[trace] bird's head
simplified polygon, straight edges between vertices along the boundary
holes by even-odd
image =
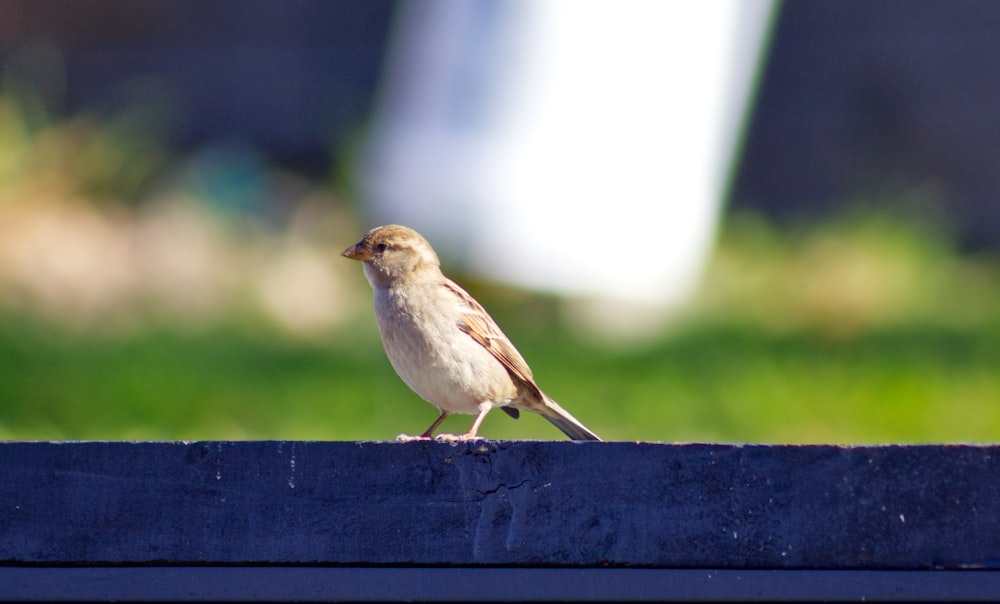
[[[440,261],[430,244],[417,232],[407,227],[396,225],[388,225],[373,228],[357,243],[342,252],[342,256],[363,262],[366,275],[373,287],[388,287],[410,278],[424,270],[440,270]]]

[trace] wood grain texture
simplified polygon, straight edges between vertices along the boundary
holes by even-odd
[[[472,443],[264,442],[0,442],[0,562],[11,564],[245,564],[427,565],[756,569],[880,569],[917,570],[1000,567],[1000,448],[991,446],[891,446],[879,447],[676,445],[641,443],[489,442]]]

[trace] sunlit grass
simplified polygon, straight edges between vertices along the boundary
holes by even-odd
[[[542,387],[606,439],[625,440],[793,443],[997,442],[1000,435],[1000,330],[994,322],[955,325],[913,317],[902,325],[894,321],[847,332],[815,325],[795,328],[754,323],[738,311],[726,317],[716,311],[689,318],[652,345],[611,351],[556,327],[538,328],[558,308],[553,302],[499,297],[487,300],[532,365]],[[105,335],[75,335],[27,321],[7,321],[0,332],[0,434],[7,438],[70,439],[389,439],[401,432],[421,432],[436,416],[435,410],[411,393],[394,374],[383,356],[370,315],[324,340],[305,343],[261,327],[221,327],[199,331],[165,328]],[[530,413],[516,422],[497,412],[486,420],[482,433],[493,438],[561,438],[555,429]],[[451,417],[443,429],[462,432],[472,418]]]
[[[218,211],[219,200],[183,179],[165,183],[155,199],[119,199],[139,191],[167,156],[135,135],[143,128],[130,117],[105,125],[82,119],[54,122],[0,96],[0,439],[383,439],[424,430],[437,415],[393,374],[379,344],[366,285],[358,269],[335,255],[359,230],[341,204],[319,185],[307,186],[286,223],[263,228]],[[587,337],[561,302],[463,279],[493,313],[534,369],[539,385],[599,435],[614,440],[793,443],[1000,442],[1000,264],[990,254],[959,254],[942,231],[906,212],[873,212],[869,203],[824,222],[778,226],[751,214],[728,216],[698,293],[656,336],[630,346]],[[558,431],[536,415],[524,414],[518,422],[498,412],[488,417],[480,433],[491,438],[563,438]],[[193,158],[186,172],[227,182],[225,161],[200,165]],[[266,199],[278,174],[270,172],[252,179],[264,188],[251,193]],[[471,417],[449,417],[443,430],[465,431]]]
[[[1000,322],[995,304],[999,274],[989,258],[962,257],[932,236],[904,234],[908,226],[878,218],[872,222],[838,223],[788,234],[762,223],[770,242],[737,220],[724,230],[717,254],[693,303],[660,337],[634,347],[608,347],[582,336],[562,322],[559,302],[472,285],[531,363],[541,387],[605,439],[625,440],[792,443],[1000,442]],[[162,319],[120,328],[69,329],[23,310],[0,319],[0,438],[24,439],[390,439],[400,432],[420,433],[437,413],[404,386],[385,360],[367,301],[348,323],[305,340],[250,312],[235,312],[226,320],[194,325]],[[552,426],[529,413],[516,422],[497,412],[486,420],[481,433],[494,438],[562,438]],[[450,417],[443,429],[464,432],[472,418]],[[367,298],[362,277],[355,275],[353,296]],[[814,287],[827,289],[829,297],[815,297]],[[856,268],[834,266],[838,257]],[[877,277],[857,278],[867,270]]]

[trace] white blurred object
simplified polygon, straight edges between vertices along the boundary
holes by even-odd
[[[613,300],[661,309],[681,302],[694,286],[712,242],[729,169],[772,8],[772,0],[726,0],[688,3],[635,0],[620,2],[593,0],[489,1],[421,0],[402,4],[375,122],[361,171],[362,196],[373,222],[407,224],[424,234],[449,260],[494,279],[531,288],[595,300]]]

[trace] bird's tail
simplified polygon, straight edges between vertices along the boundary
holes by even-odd
[[[590,441],[602,441],[599,437],[587,428],[578,420],[560,406],[547,395],[543,395],[545,407],[547,412],[542,414],[545,418],[568,436],[571,440]]]

